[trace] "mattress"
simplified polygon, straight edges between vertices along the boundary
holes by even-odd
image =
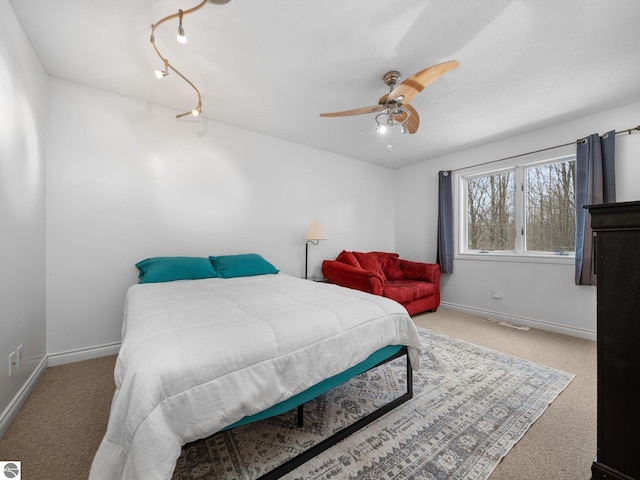
[[[171,477],[183,444],[211,435],[244,418],[261,412],[361,362],[374,352],[388,345],[407,345],[413,369],[419,368],[421,344],[416,328],[403,306],[389,299],[333,285],[309,281],[280,274],[224,279],[217,278],[134,285],[127,291],[121,346],[114,373],[116,386],[107,431],[92,464],[90,479],[167,479]]]

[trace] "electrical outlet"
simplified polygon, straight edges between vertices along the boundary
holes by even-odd
[[[9,358],[9,376],[12,376],[15,370],[16,366],[16,353],[15,351],[10,353]]]
[[[22,348],[23,350],[23,345],[21,345],[17,347],[16,352],[16,368],[18,368],[22,365],[23,361],[23,355]]]
[[[495,299],[500,299],[502,298],[502,294],[501,291],[494,289],[492,291],[492,298]]]

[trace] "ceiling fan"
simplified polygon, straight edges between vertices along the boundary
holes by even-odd
[[[407,133],[412,134],[416,132],[420,122],[418,112],[408,103],[428,85],[446,73],[458,67],[460,62],[452,60],[426,68],[407,78],[398,84],[400,73],[394,70],[386,73],[383,77],[383,81],[390,89],[389,93],[382,96],[379,100],[377,105],[338,112],[319,114],[323,117],[340,117],[379,112],[376,118],[378,132],[383,133],[389,127],[399,126],[401,133]]]

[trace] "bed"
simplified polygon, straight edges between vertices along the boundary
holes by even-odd
[[[404,308],[392,300],[329,284],[304,280],[278,272],[220,277],[225,271],[215,268],[215,277],[135,284],[127,292],[121,344],[114,374],[116,385],[107,431],[92,464],[90,479],[170,479],[183,445],[235,425],[277,413],[278,408],[295,406],[331,383],[405,352],[408,357],[408,385],[411,369],[419,367],[421,343],[415,326]]]

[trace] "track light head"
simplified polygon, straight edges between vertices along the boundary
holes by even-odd
[[[179,15],[179,23],[177,33],[177,40],[178,42],[183,44],[187,43],[187,38],[182,24],[183,16],[184,12],[180,9],[178,13]]]
[[[187,38],[184,30],[181,24],[180,26],[179,24],[177,36],[177,40],[179,43],[186,44],[187,42]]]
[[[158,79],[162,79],[169,74],[168,66],[169,68],[169,62],[167,59],[163,59],[164,63],[164,70],[155,70],[155,74]]]

